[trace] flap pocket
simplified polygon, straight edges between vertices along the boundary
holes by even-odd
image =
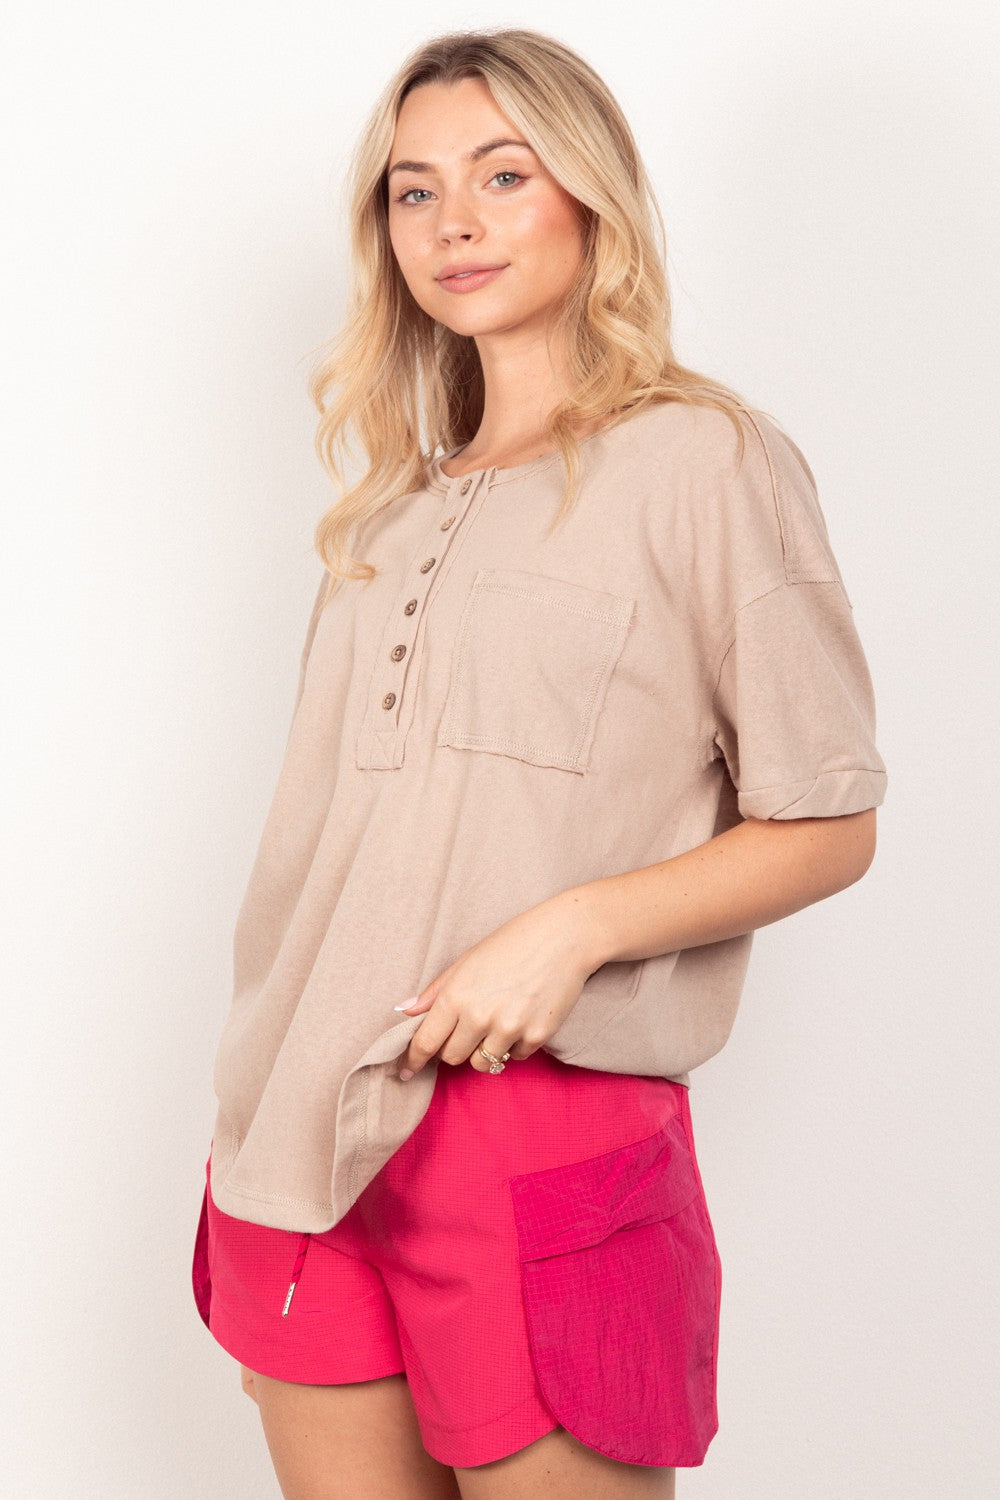
[[[558,1255],[599,1243],[618,1230],[670,1218],[684,1208],[701,1192],[680,1115],[673,1117],[662,1130],[631,1145],[578,1162],[511,1177],[508,1182],[514,1205],[520,1257],[522,1261]]]
[[[682,1119],[676,1115],[659,1133],[628,1146],[584,1161],[509,1178],[518,1237],[523,1304],[534,1368],[546,1402],[560,1424],[583,1443],[622,1462],[659,1466],[700,1465],[718,1424],[715,1390],[721,1279],[713,1232]]]

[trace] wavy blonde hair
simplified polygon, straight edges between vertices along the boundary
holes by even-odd
[[[494,28],[452,32],[428,40],[408,56],[376,102],[355,148],[351,169],[350,230],[353,276],[345,325],[325,349],[309,380],[309,390],[321,414],[315,449],[343,494],[315,526],[315,547],[329,573],[326,598],[339,577],[370,579],[378,570],[347,551],[351,530],[424,483],[426,466],[436,453],[468,442],[478,430],[484,405],[484,381],[475,339],[457,334],[425,313],[412,297],[395,259],[389,236],[387,170],[398,113],[407,93],[422,85],[479,77],[555,179],[579,202],[585,231],[582,272],[561,308],[553,332],[564,340],[576,388],[551,414],[546,436],[563,455],[567,483],[554,526],[566,515],[575,498],[582,473],[576,428],[595,421],[611,426],[647,405],[676,401],[719,407],[731,416],[744,450],[740,412],[749,408],[734,390],[677,362],[671,346],[671,302],[665,266],[666,240],[662,215],[624,113],[604,82],[580,56],[554,38],[530,29]],[[352,427],[367,456],[367,472],[347,492],[337,451],[347,458]]]

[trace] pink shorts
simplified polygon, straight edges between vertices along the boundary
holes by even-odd
[[[617,1461],[654,1466],[698,1466],[718,1428],[715,1387],[722,1271],[696,1160],[687,1088],[668,1079],[616,1074],[564,1064],[542,1049],[495,1075],[438,1062],[434,1093],[424,1118],[338,1223],[325,1233],[301,1234],[240,1220],[217,1209],[206,1181],[191,1270],[197,1308],[217,1342],[248,1369],[286,1381],[321,1384],[359,1382],[401,1372],[407,1379],[426,1451],[441,1463],[466,1468],[502,1458],[561,1425],[585,1444]]]

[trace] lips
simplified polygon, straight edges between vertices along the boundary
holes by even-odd
[[[446,268],[449,274],[438,277],[438,286],[452,294],[467,294],[487,285],[497,278],[506,267],[502,265],[472,269],[466,266]]]
[[[440,281],[456,278],[464,278],[471,274],[502,269],[502,265],[494,263],[481,263],[463,262],[446,265],[436,279]]]

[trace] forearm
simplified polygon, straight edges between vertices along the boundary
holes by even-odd
[[[875,848],[875,808],[842,817],[764,821],[751,818],[685,853],[659,863],[570,888],[556,897],[592,955],[594,969],[611,960],[635,960],[726,939],[767,925],[853,884],[869,868]]]

